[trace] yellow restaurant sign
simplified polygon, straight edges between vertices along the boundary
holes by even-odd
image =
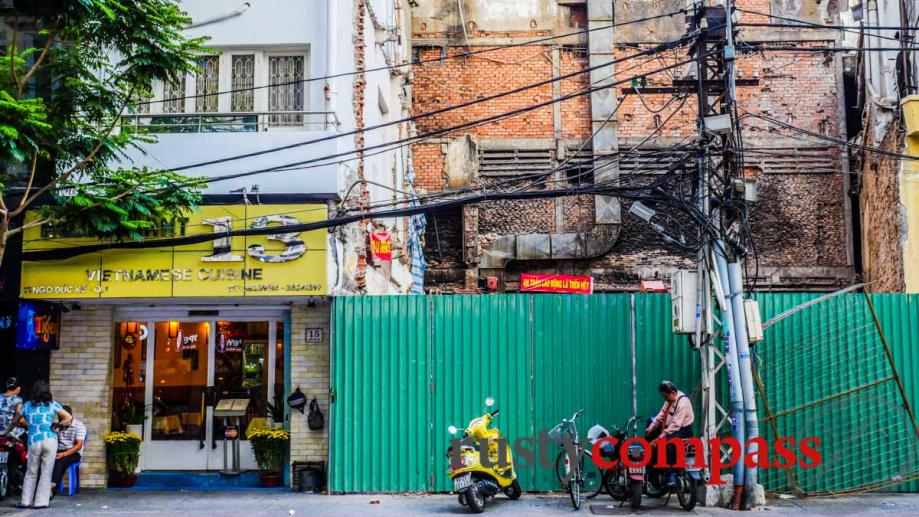
[[[214,240],[198,244],[157,248],[110,250],[54,261],[23,261],[21,297],[29,299],[154,298],[173,297],[270,296],[327,295],[326,269],[327,249],[327,232],[323,230],[228,238],[222,235],[227,231],[320,221],[326,219],[326,205],[309,205],[257,205],[203,206],[189,216],[183,235],[214,234]],[[96,243],[94,239],[78,238],[44,239],[39,228],[32,228],[25,233],[24,250],[49,250]]]

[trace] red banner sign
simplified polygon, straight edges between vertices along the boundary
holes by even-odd
[[[382,231],[380,232],[374,232],[370,234],[371,242],[371,248],[373,261],[379,261],[384,262],[391,261],[392,257],[392,241],[391,236],[388,232]]]
[[[544,292],[557,293],[590,294],[593,290],[593,282],[592,277],[588,276],[561,275],[553,274],[531,274],[521,273],[520,292]]]

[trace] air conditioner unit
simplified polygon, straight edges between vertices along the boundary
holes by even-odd
[[[696,330],[697,288],[697,273],[689,270],[678,270],[671,277],[672,328],[674,334],[694,334]]]

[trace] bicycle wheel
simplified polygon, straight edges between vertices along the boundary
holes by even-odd
[[[557,457],[555,472],[558,481],[564,490],[567,490],[568,481],[565,480],[569,478],[570,466],[567,461],[567,454],[565,450],[562,450]]]
[[[581,488],[582,480],[577,479],[577,475],[570,484],[570,489],[568,490],[573,507],[575,510],[579,510],[580,506],[580,502]]]
[[[587,498],[592,498],[598,495],[603,489],[604,485],[603,481],[604,477],[604,472],[597,466],[593,460],[592,453],[586,449],[580,463],[580,468],[582,483],[581,489]]]

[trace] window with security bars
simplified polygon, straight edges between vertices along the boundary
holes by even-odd
[[[198,59],[198,68],[196,80],[196,88],[195,109],[196,113],[213,113],[218,112],[218,108],[219,56],[207,56]]]
[[[185,83],[186,79],[184,74],[179,81],[174,83],[164,83],[162,110],[165,113],[185,113]]]
[[[254,54],[246,54],[244,55],[233,55],[231,63],[231,107],[231,112],[254,112],[254,92],[253,90],[255,78],[255,58]]]
[[[270,112],[299,112],[304,110],[304,56],[269,56],[269,90],[268,94],[269,102],[268,108]],[[276,127],[303,125],[303,115],[296,113],[279,113],[270,115],[269,126]]]

